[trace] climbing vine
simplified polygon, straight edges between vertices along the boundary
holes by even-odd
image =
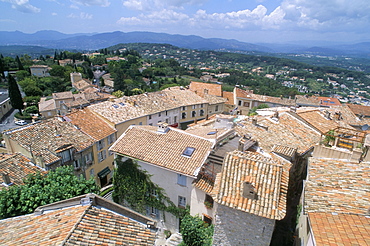
[[[117,168],[114,174],[113,183],[114,187],[114,191],[112,195],[114,201],[129,207],[141,213],[145,212],[147,206],[154,207],[162,211],[166,211],[180,218],[182,218],[187,213],[187,209],[178,208],[167,196],[163,188],[152,182],[150,178],[152,176],[146,171],[141,169],[138,163],[132,159],[128,159],[125,161],[121,161],[120,158],[116,158]]]

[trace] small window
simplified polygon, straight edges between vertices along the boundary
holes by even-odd
[[[182,119],[186,119],[186,113],[184,111],[182,114]]]
[[[154,124],[150,123],[149,122],[149,126],[152,126]]]
[[[192,117],[196,117],[196,111],[192,111]]]
[[[77,169],[79,169],[81,166],[79,158],[78,160],[75,160],[74,164],[74,168]]]
[[[90,179],[92,176],[93,178],[95,174],[94,169],[93,167],[92,169],[90,169],[89,173],[90,175]]]
[[[186,186],[186,180],[187,182],[186,176],[182,175],[183,174],[178,174],[177,184],[181,185],[182,186]]]
[[[186,206],[186,197],[178,196],[178,207],[183,208],[187,207]]]
[[[166,117],[168,114],[168,112],[166,110],[165,113]]]
[[[217,104],[215,107],[215,108],[216,113],[219,109],[219,106]]]
[[[242,101],[239,100],[238,105],[241,106],[242,105]]]
[[[204,110],[202,108],[200,111],[200,116],[204,116]]]
[[[200,104],[200,108],[203,108],[203,104]]]
[[[106,157],[106,150],[104,150],[98,153],[98,158],[99,162],[101,162],[106,159],[107,155]]]
[[[162,112],[158,113],[158,117],[161,117],[161,113]]]
[[[182,109],[184,112],[186,110],[186,106],[183,106]]]
[[[192,105],[192,109],[196,109],[196,105]]]
[[[142,125],[142,122],[139,122],[139,125]]]
[[[151,115],[148,116],[149,120],[153,119],[152,118]]]
[[[193,153],[195,150],[195,148],[191,147],[186,147],[186,148],[182,154],[183,155],[189,157],[191,157]]]
[[[177,123],[177,116],[174,116],[174,123]]]

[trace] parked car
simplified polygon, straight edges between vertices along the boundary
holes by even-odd
[[[18,120],[20,121],[15,121],[15,124],[22,126],[28,124],[25,120]]]

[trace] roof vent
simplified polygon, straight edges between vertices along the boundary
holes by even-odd
[[[258,195],[256,194],[255,187],[249,182],[244,182],[243,185],[242,196],[245,198],[253,199],[254,200],[258,200]]]
[[[164,122],[160,122],[159,121],[158,126],[157,132],[161,133],[165,133],[169,130],[168,123]]]
[[[8,173],[2,173],[3,183],[7,186],[8,186],[12,185],[12,181],[11,183],[9,175]]]

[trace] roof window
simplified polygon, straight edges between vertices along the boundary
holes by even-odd
[[[114,104],[111,106],[117,109],[119,106],[115,104]]]
[[[186,147],[186,148],[182,154],[182,155],[187,157],[191,157],[193,153],[195,150],[195,148],[191,147]]]

